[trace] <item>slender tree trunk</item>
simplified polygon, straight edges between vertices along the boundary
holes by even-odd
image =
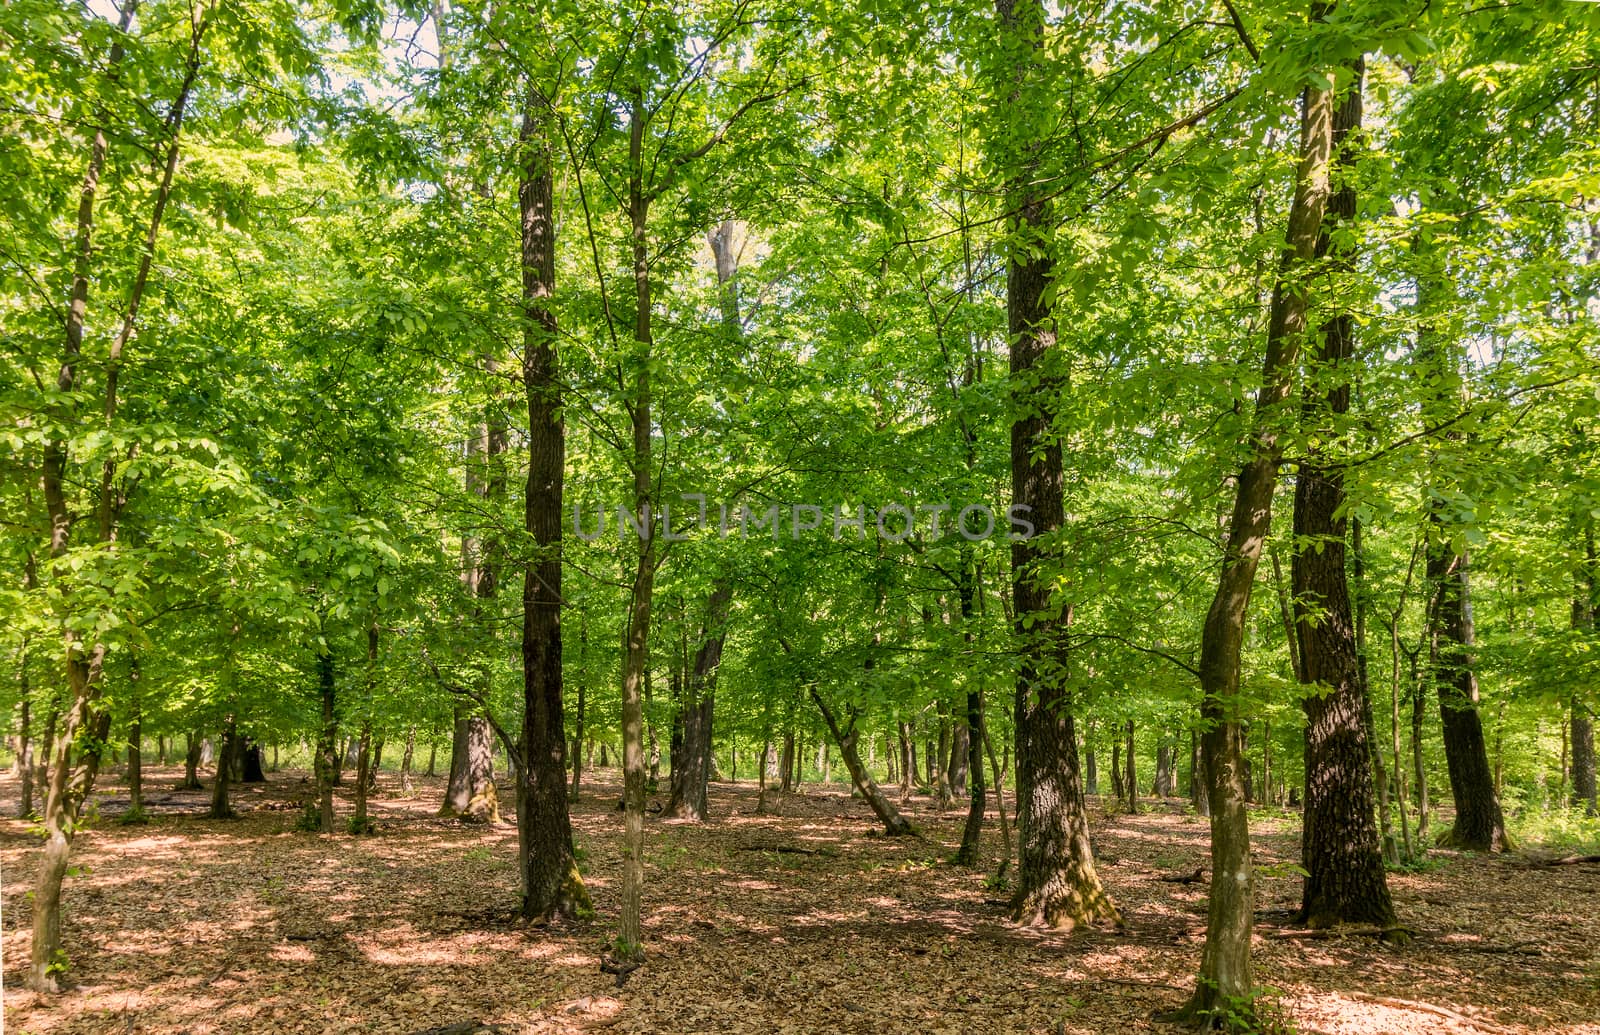
[[[128,811],[124,819],[129,822],[137,822],[144,819],[142,767],[142,718],[139,694],[139,672],[137,661],[134,661],[130,675],[130,713],[127,744],[127,768],[126,772],[130,798]]]
[[[1113,794],[1120,806],[1125,802],[1127,797],[1125,780],[1122,766],[1123,750],[1123,742],[1120,736],[1115,735],[1118,727],[1114,726],[1112,744],[1113,760],[1112,777]]]
[[[370,722],[365,722],[361,726],[357,742],[356,780],[354,790],[354,809],[350,824],[350,832],[356,834],[367,834],[370,829],[370,821],[368,817],[368,793],[373,766],[372,733]]]
[[[1085,760],[1085,786],[1086,794],[1097,796],[1100,792],[1098,782],[1099,775],[1094,738],[1094,722],[1086,719],[1085,730],[1084,752]]]
[[[1597,813],[1596,757],[1592,715],[1582,695],[1575,693],[1569,697],[1569,717],[1568,730],[1573,788],[1575,804],[1581,803],[1587,816],[1594,817]],[[1600,595],[1600,580],[1597,576],[1598,561],[1593,523],[1586,520],[1584,553],[1572,608],[1573,629],[1593,634],[1597,624],[1597,599]]]
[[[19,706],[19,726],[17,767],[20,778],[20,793],[19,817],[28,818],[34,814],[34,791],[35,769],[34,745],[30,735],[30,703],[25,696],[28,692],[25,661],[24,664],[23,689],[24,698]]]
[[[846,727],[841,724],[813,685],[809,691],[838,747],[850,773],[854,787],[862,796],[884,827],[887,836],[895,837],[916,835],[916,830],[883,794],[859,755],[856,716],[852,710]]]
[[[415,726],[408,728],[402,759],[400,773],[401,792],[407,795],[411,794],[414,788],[413,779],[413,769],[416,733]]]
[[[913,789],[916,765],[915,754],[910,726],[906,721],[902,720],[897,723],[899,743],[899,788],[900,800],[902,804],[909,802]]]
[[[1127,808],[1130,815],[1136,815],[1140,811],[1135,759],[1135,720],[1129,719],[1126,724],[1126,766],[1125,783]]]
[[[645,191],[644,141],[648,116],[641,85],[634,88],[629,121],[629,154],[628,213],[630,222],[635,300],[633,347],[629,365],[634,372],[627,405],[631,421],[632,447],[629,463],[633,479],[634,511],[640,523],[638,550],[624,633],[621,704],[623,744],[624,810],[623,876],[619,927],[613,955],[623,964],[635,963],[643,959],[641,912],[644,834],[645,778],[642,699],[644,675],[648,663],[656,558],[652,440],[652,411],[651,366],[653,346],[650,255],[648,233],[649,198]]]
[[[1273,290],[1262,379],[1256,399],[1246,463],[1238,475],[1218,586],[1203,625],[1199,674],[1203,695],[1201,751],[1211,814],[1211,882],[1206,936],[1195,993],[1178,1017],[1212,1026],[1221,1024],[1224,1011],[1247,1001],[1254,988],[1250,951],[1255,896],[1238,713],[1243,639],[1250,599],[1268,533],[1282,452],[1281,425],[1290,401],[1299,348],[1307,327],[1307,301],[1303,268],[1313,260],[1329,192],[1332,151],[1332,91],[1309,87],[1303,91],[1299,160],[1286,240]]]
[[[336,712],[336,692],[334,658],[325,650],[317,656],[320,708],[320,720],[314,765],[317,798],[318,830],[323,833],[333,833],[336,828],[333,795],[334,776],[337,765],[338,722]]]

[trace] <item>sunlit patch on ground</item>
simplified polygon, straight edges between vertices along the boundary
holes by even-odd
[[[0,821],[7,1030],[40,1033],[411,1033],[472,1019],[530,1033],[623,1032],[1158,1032],[1150,1014],[1179,1005],[1192,987],[1205,921],[1205,883],[1176,881],[1206,864],[1206,826],[1174,800],[1126,817],[1093,802],[1093,829],[1105,879],[1129,926],[1061,935],[1017,929],[1006,921],[1005,889],[985,884],[999,863],[995,826],[987,828],[985,866],[976,872],[948,866],[965,814],[918,798],[909,810],[928,839],[881,838],[865,805],[836,789],[768,798],[775,814],[758,814],[754,785],[713,785],[709,824],[651,823],[647,829],[646,964],[621,987],[598,967],[619,906],[621,825],[614,772],[602,772],[573,810],[598,919],[589,924],[530,927],[516,919],[515,828],[437,819],[438,781],[420,780],[416,795],[403,798],[386,774],[373,805],[380,832],[369,838],[294,833],[294,801],[306,792],[296,773],[241,793],[239,820],[205,821],[206,792],[160,792],[152,826],[123,828],[105,819],[82,835],[74,860],[89,871],[67,883],[68,944],[78,991],[45,1001],[19,988],[28,948],[28,889],[38,841],[20,821]],[[1257,975],[1302,1032],[1402,1035],[1459,1032],[1600,1035],[1600,866],[1524,870],[1509,860],[1453,857],[1442,869],[1390,878],[1402,919],[1422,936],[1401,949],[1364,937],[1286,937],[1299,882],[1266,873],[1258,884]],[[1261,863],[1294,861],[1299,830],[1277,815],[1254,824]],[[15,813],[16,785],[0,781],[0,811]],[[152,787],[176,780],[174,769],[149,775]]]

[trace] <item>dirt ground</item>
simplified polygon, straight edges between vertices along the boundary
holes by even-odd
[[[240,788],[238,820],[204,820],[205,794],[172,792],[178,769],[148,772],[149,826],[117,825],[126,790],[103,778],[96,823],[81,836],[73,857],[87,872],[67,882],[67,943],[76,989],[53,999],[22,991],[37,840],[19,820],[0,821],[5,1030],[12,1033],[416,1033],[472,1021],[506,1032],[994,1033],[1174,1032],[1151,1014],[1178,1006],[1192,987],[1204,929],[1205,884],[1170,881],[1206,864],[1207,826],[1176,803],[1150,802],[1138,817],[1092,809],[1100,872],[1125,913],[1128,931],[1092,930],[1065,937],[1020,930],[1005,923],[1002,891],[985,887],[985,874],[948,866],[963,817],[917,798],[910,809],[927,840],[879,838],[866,807],[838,788],[810,790],[781,802],[782,816],[758,815],[752,784],[712,786],[713,821],[700,827],[652,821],[647,829],[646,965],[621,987],[597,965],[614,925],[620,889],[620,818],[615,771],[589,783],[573,818],[598,918],[589,924],[541,930],[516,923],[515,829],[434,819],[441,782],[423,779],[408,798],[385,773],[374,805],[378,834],[363,838],[295,833],[293,804],[310,791],[300,772],[274,774],[269,785]],[[1282,1017],[1303,1033],[1600,1033],[1600,867],[1448,855],[1437,870],[1390,876],[1401,920],[1418,934],[1401,948],[1364,936],[1307,937],[1289,926],[1298,891],[1294,817],[1257,818],[1259,884],[1256,973]],[[0,780],[0,811],[16,814],[17,783]],[[988,837],[993,873],[999,838]]]

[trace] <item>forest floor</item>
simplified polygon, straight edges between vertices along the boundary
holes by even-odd
[[[1177,802],[1148,801],[1142,815],[1113,814],[1091,799],[1098,863],[1129,927],[1056,936],[1013,928],[983,873],[948,866],[963,815],[915,798],[910,810],[927,840],[880,838],[865,806],[835,786],[784,798],[780,815],[758,815],[753,784],[712,786],[712,822],[699,826],[652,821],[647,828],[645,919],[648,962],[621,987],[598,967],[618,909],[622,826],[615,771],[588,782],[573,819],[598,920],[544,930],[516,923],[515,828],[434,819],[441,781],[420,779],[414,796],[401,797],[394,774],[384,774],[373,808],[379,831],[365,838],[296,833],[294,805],[310,792],[300,773],[274,773],[270,784],[238,788],[238,820],[205,820],[206,794],[172,792],[178,769],[148,772],[149,826],[118,826],[126,790],[103,778],[96,822],[80,836],[67,889],[67,942],[76,989],[52,999],[19,990],[26,963],[36,839],[19,820],[0,821],[5,1030],[19,1033],[416,1033],[472,1021],[503,1033],[610,1032],[890,1033],[1175,1031],[1150,1017],[1181,1004],[1194,981],[1205,923],[1205,883],[1169,881],[1206,865],[1208,827]],[[1284,814],[1256,816],[1259,880],[1256,974],[1278,1012],[1302,1033],[1600,1033],[1600,865],[1529,866],[1529,857],[1487,858],[1437,852],[1438,868],[1390,876],[1401,919],[1417,936],[1400,948],[1360,935],[1302,937],[1290,924],[1298,893],[1296,817]],[[0,780],[0,811],[16,814],[17,783]]]

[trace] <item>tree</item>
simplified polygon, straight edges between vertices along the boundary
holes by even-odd
[[[1299,679],[1312,687],[1302,701],[1306,717],[1302,865],[1306,869],[1301,910],[1303,921],[1316,928],[1349,921],[1388,926],[1394,918],[1375,821],[1368,696],[1364,667],[1359,662],[1357,631],[1346,566],[1346,501],[1342,471],[1327,462],[1324,449],[1313,439],[1296,471],[1292,573]],[[1315,251],[1346,270],[1351,266],[1350,246],[1333,242],[1334,235],[1348,232],[1357,212],[1353,157],[1361,127],[1364,63],[1340,72],[1340,95],[1331,120],[1330,143],[1335,155],[1335,179]],[[1337,439],[1335,423],[1349,413],[1351,389],[1348,374],[1354,357],[1354,318],[1340,311],[1322,323],[1320,345],[1308,357],[1304,415],[1306,427],[1327,429],[1328,437]],[[1313,385],[1326,385],[1319,399]]]
[[[1018,113],[999,132],[1014,164],[1007,188],[1011,237],[1006,272],[1010,370],[1018,413],[1011,427],[1012,502],[1027,515],[1038,537],[1019,537],[1012,544],[1012,588],[1022,660],[1015,691],[1019,863],[1017,888],[1011,907],[1013,918],[1026,924],[1069,929],[1103,920],[1121,923],[1120,914],[1095,873],[1084,808],[1067,676],[1070,611],[1053,599],[1041,565],[1063,520],[1062,451],[1054,430],[1052,402],[1060,375],[1054,370],[1055,326],[1048,295],[1054,270],[1049,251],[1050,206],[1028,184],[1037,146]],[[997,23],[1006,53],[1003,110],[1024,114],[1047,82],[1042,81],[1034,54],[1042,40],[1044,12],[1039,0],[996,0]]]

